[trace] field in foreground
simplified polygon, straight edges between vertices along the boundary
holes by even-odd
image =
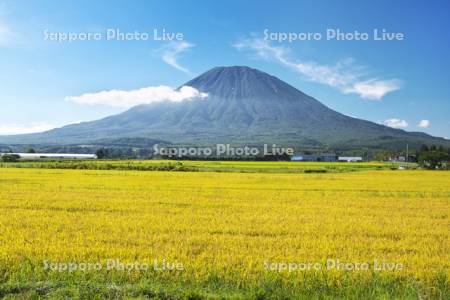
[[[429,171],[364,171],[352,173],[308,174],[213,173],[203,172],[154,172],[0,168],[0,297],[20,298],[47,297],[58,299],[66,297],[90,299],[95,298],[242,298],[275,299],[306,298],[423,298],[450,299],[450,173]],[[131,270],[121,270],[122,264]]]

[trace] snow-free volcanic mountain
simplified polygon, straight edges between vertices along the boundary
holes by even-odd
[[[142,138],[167,141],[176,144],[185,144],[210,145],[214,143],[229,143],[243,145],[251,145],[276,143],[282,146],[332,148],[344,149],[365,147],[374,148],[403,148],[406,142],[412,145],[418,145],[424,143],[448,144],[447,140],[432,137],[423,133],[413,133],[391,128],[371,122],[346,116],[331,109],[278,78],[252,68],[241,66],[216,67],[184,84],[208,94],[206,98],[192,99],[177,103],[167,101],[136,106],[123,113],[95,121],[66,126],[43,133],[13,136],[0,138],[1,143],[42,143],[67,144],[94,143],[99,140],[131,138]]]

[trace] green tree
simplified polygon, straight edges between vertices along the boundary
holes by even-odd
[[[418,160],[420,165],[425,168],[430,169],[449,169],[450,153],[448,148],[447,150],[442,147],[437,147],[433,145],[430,148],[426,147],[422,147],[418,154]]]
[[[1,161],[4,162],[17,162],[20,158],[20,156],[16,154],[5,154],[1,155]]]
[[[107,154],[107,150],[105,148],[101,148],[97,150],[96,153],[97,158],[100,159],[106,158],[108,153]]]

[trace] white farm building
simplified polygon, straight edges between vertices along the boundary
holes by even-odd
[[[57,153],[0,153],[0,156],[5,155],[15,155],[19,156],[21,160],[28,160],[49,159],[95,159],[98,157],[94,154],[77,154]]]

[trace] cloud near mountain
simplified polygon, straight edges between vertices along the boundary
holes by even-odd
[[[391,118],[393,119],[388,119],[384,121],[384,124],[392,128],[398,128],[403,129],[408,127],[408,123],[404,120],[399,119],[395,118]]]
[[[47,131],[57,127],[57,126],[54,125],[47,122],[35,122],[37,123],[25,124],[0,124],[0,135],[12,135],[16,134],[35,133]]]
[[[172,102],[180,102],[192,99],[203,99],[207,97],[208,93],[201,92],[194,88],[189,86],[183,86],[178,89],[174,89],[168,86],[162,86],[140,88],[135,90],[117,90],[115,89],[107,91],[102,91],[94,93],[86,93],[79,96],[71,96],[64,98],[68,101],[71,101],[79,104],[92,105],[103,105],[127,108],[141,104],[148,104],[165,101]]]
[[[424,119],[420,121],[418,125],[421,128],[425,128],[429,127],[430,123],[430,121],[425,119]]]
[[[274,61],[295,71],[301,74],[307,79],[313,82],[324,84],[337,89],[345,94],[358,94],[362,99],[373,100],[380,100],[387,94],[401,88],[402,82],[398,79],[389,79],[367,78],[366,74],[361,72],[362,66],[355,66],[353,58],[348,58],[337,63],[333,66],[320,64],[312,61],[303,61],[292,59],[289,55],[291,49],[280,46],[273,46],[269,41],[259,38],[245,39],[233,45],[237,50],[250,50],[256,53],[259,58]]]

